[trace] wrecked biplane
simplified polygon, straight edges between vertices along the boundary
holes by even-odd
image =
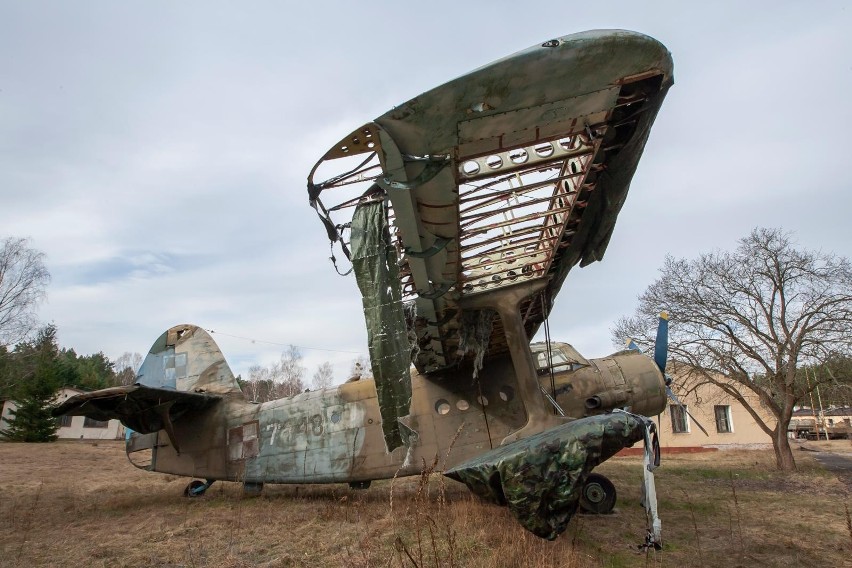
[[[671,54],[655,39],[628,31],[592,31],[554,39],[495,62],[416,97],[347,135],[321,158],[308,177],[309,200],[331,239],[350,261],[362,295],[373,377],[261,404],[247,402],[216,343],[203,329],[189,325],[173,326],[154,343],[134,384],[80,395],[65,402],[55,413],[119,419],[133,431],[126,444],[130,460],[148,470],[199,478],[186,487],[186,495],[200,495],[216,480],[242,481],[247,491],[258,491],[264,483],[344,483],[365,488],[373,480],[416,474],[439,455],[445,474],[466,484],[473,492],[508,506],[526,528],[550,540],[562,532],[578,507],[606,513],[615,503],[615,487],[590,470],[624,447],[646,440],[646,478],[651,470],[653,426],[645,417],[659,413],[666,405],[665,350],[654,360],[630,349],[599,359],[586,359],[566,343],[529,343],[546,318],[570,268],[602,259],[657,112],[673,80]],[[659,524],[652,504],[651,542],[659,543]]]

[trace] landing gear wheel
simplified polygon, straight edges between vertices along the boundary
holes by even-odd
[[[615,486],[609,479],[602,475],[593,473],[589,475],[585,483],[582,488],[580,498],[580,506],[584,511],[595,514],[606,514],[611,513],[616,502],[617,494]]]
[[[192,498],[199,497],[204,494],[204,493],[208,487],[208,484],[199,480],[193,480],[188,484],[184,490],[184,496]]]

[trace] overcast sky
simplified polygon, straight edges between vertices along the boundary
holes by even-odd
[[[654,279],[666,253],[688,258],[714,249],[730,249],[756,225],[793,230],[801,246],[852,256],[852,182],[848,167],[852,114],[852,18],[845,2],[596,2],[592,7],[576,2],[303,2],[296,8],[282,2],[49,2],[0,0],[0,236],[28,237],[44,253],[53,278],[39,317],[58,326],[60,343],[82,354],[102,351],[114,359],[126,351],[145,353],[164,329],[182,322],[210,329],[237,374],[253,363],[270,364],[288,343],[301,346],[311,374],[325,360],[334,363],[337,383],[345,379],[353,358],[368,351],[355,278],[338,278],[329,262],[326,234],[307,204],[305,180],[314,162],[346,133],[420,93],[492,61],[551,38],[594,28],[623,28],[643,32],[663,42],[673,54],[676,80],[660,113],[603,262],[570,273],[550,318],[553,338],[570,342],[588,357],[613,352],[609,331],[618,317],[632,313],[638,296]]]

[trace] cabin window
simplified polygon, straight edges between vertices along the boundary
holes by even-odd
[[[449,402],[444,399],[439,399],[435,404],[435,408],[436,412],[440,415],[445,415],[449,413],[451,408]]]
[[[100,421],[92,419],[88,417],[85,417],[84,424],[84,428],[108,428],[108,421]]]
[[[457,408],[461,411],[465,411],[469,409],[470,405],[469,405],[468,401],[467,401],[463,399],[459,399],[456,404]]]
[[[715,405],[714,410],[717,433],[733,433],[730,412],[730,406],[726,405]]]
[[[551,344],[550,355],[548,355],[547,347],[547,343],[540,343],[531,345],[537,371],[541,374],[550,371],[552,362],[552,367],[554,372],[560,372],[577,370],[585,366],[565,352],[560,346]]]
[[[58,427],[70,427],[72,424],[72,419],[73,417],[69,415],[62,415],[64,416],[60,416],[57,420],[57,423]]]
[[[672,429],[673,433],[688,433],[689,431],[687,417],[685,410],[685,404],[683,407],[678,405],[669,405],[672,424]]]
[[[571,363],[564,354],[560,350],[553,348],[550,352],[554,371],[558,372],[570,369],[570,365]],[[550,363],[548,360],[548,353],[546,349],[545,350],[537,353],[536,356],[536,366],[537,370],[546,370],[550,368]]]

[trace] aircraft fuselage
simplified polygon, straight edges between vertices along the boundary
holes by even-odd
[[[212,407],[173,424],[175,437],[179,442],[179,452],[163,431],[145,435],[135,434],[128,442],[128,454],[134,464],[150,470],[178,475],[255,483],[314,483],[359,482],[417,474],[437,458],[442,470],[497,446],[512,433],[525,425],[527,417],[521,400],[516,395],[518,387],[509,356],[490,361],[486,373],[477,384],[472,379],[469,369],[434,375],[412,374],[411,413],[403,421],[413,443],[388,452],[384,441],[378,400],[372,379],[355,380],[342,385],[258,404],[246,401],[240,393],[230,393]],[[555,423],[626,407],[638,414],[654,415],[665,406],[665,388],[662,375],[650,359],[631,350],[600,359],[586,360],[566,344],[554,344],[550,356],[542,345],[534,348],[541,387],[552,394],[565,415],[563,419],[553,405]],[[150,450],[150,458],[140,462],[138,451]]]

